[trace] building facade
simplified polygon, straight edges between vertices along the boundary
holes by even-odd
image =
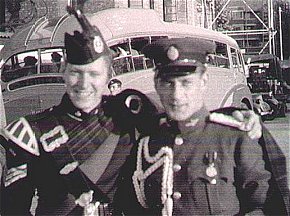
[[[275,43],[271,40],[277,38],[277,33],[275,36],[275,27],[272,22],[269,22],[269,1],[275,0],[258,0],[252,1],[232,0],[228,1],[220,0],[78,0],[76,1],[84,3],[83,11],[88,13],[103,10],[109,8],[138,8],[153,9],[158,12],[160,18],[167,22],[174,22],[181,23],[208,28],[224,32],[235,38],[240,46],[248,54],[253,55],[261,53],[266,53],[275,52]],[[16,24],[12,22],[12,26],[16,29],[29,22],[33,22],[38,18],[45,16],[48,18],[55,18],[64,15],[66,11],[67,0],[34,0],[30,1],[26,0],[8,0],[11,2],[16,1],[20,2],[21,6],[19,13],[19,19]],[[8,24],[11,18],[11,14],[6,9],[6,20]],[[272,7],[272,18],[277,16]],[[6,32],[0,33],[5,36],[10,29],[7,27]],[[224,7],[225,2],[229,2],[228,6]],[[248,6],[243,2],[248,2]]]

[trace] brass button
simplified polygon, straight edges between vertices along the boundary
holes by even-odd
[[[177,164],[174,164],[173,169],[174,172],[177,172],[181,170],[181,165]]]
[[[212,179],[210,182],[210,184],[216,185],[217,184],[217,180],[216,179]]]
[[[181,196],[182,196],[180,192],[174,192],[173,194],[173,198],[177,200],[181,198]]]
[[[182,145],[183,143],[183,138],[179,136],[176,136],[175,140],[175,144],[178,145]]]
[[[80,111],[76,111],[78,112],[75,112],[75,116],[80,117],[82,116],[80,115],[82,115]]]

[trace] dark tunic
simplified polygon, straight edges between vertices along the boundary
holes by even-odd
[[[89,114],[83,113],[75,107],[65,94],[61,104],[42,113],[22,118],[8,125],[5,130],[6,138],[1,137],[0,143],[7,149],[7,165],[10,172],[16,173],[20,178],[11,184],[6,186],[2,194],[2,215],[28,215],[30,210],[32,196],[37,192],[38,202],[37,214],[42,215],[46,214],[51,215],[81,214],[83,208],[75,207],[74,201],[83,193],[94,190],[94,199],[106,203],[111,203],[116,188],[115,183],[119,170],[135,142],[134,129],[132,121],[135,117],[124,103],[132,91],[126,92],[114,97],[104,98],[100,106]],[[99,158],[96,166],[86,173],[94,173],[103,170],[96,179],[91,179],[81,168],[82,164],[88,161],[99,149],[102,144],[110,137],[110,142],[106,145],[116,145],[110,152],[94,157]],[[127,123],[123,122],[125,115]]]
[[[264,207],[269,189],[270,172],[266,170],[263,158],[263,150],[257,142],[250,139],[245,132],[229,127],[210,122],[207,119],[208,111],[202,110],[194,117],[198,116],[199,120],[196,125],[194,123],[174,122],[170,123],[166,122],[162,124],[158,132],[150,136],[149,145],[149,152],[152,157],[164,146],[170,147],[173,151],[173,207],[173,215],[231,215],[251,213],[254,214],[261,214]],[[127,215],[160,215],[162,207],[161,197],[162,167],[153,173],[145,180],[144,193],[148,208],[143,208],[137,200],[136,193],[132,181],[132,176],[136,168],[136,162],[137,148],[134,147],[130,159],[125,163],[120,176],[118,190],[116,194],[115,201],[116,208]],[[144,171],[153,164],[148,163],[142,154],[143,167]],[[212,175],[207,173],[207,169],[213,164],[217,173]],[[177,142],[176,137],[180,138]]]

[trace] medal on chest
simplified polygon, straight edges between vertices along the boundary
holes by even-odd
[[[207,176],[211,179],[210,182],[212,184],[216,184],[216,178],[217,174],[218,174],[216,166],[215,168],[215,163],[217,159],[217,153],[216,151],[210,152],[208,151],[207,153],[206,151],[205,158],[207,162],[207,166],[205,171],[206,175]]]

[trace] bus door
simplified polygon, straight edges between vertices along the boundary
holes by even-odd
[[[230,62],[228,53],[227,44],[222,43],[218,42],[214,42],[216,43],[216,53],[210,56],[210,59],[208,67],[208,73],[209,77],[208,82],[208,98],[206,98],[207,104],[207,108],[212,109],[216,108],[215,104],[220,104],[220,106],[225,106],[225,104],[229,103],[228,106],[232,105],[231,104],[232,100],[228,101],[225,98],[225,93],[230,91],[234,83],[234,74],[232,70],[230,70]],[[215,97],[211,97],[212,94]]]
[[[238,84],[243,84],[247,85],[246,78],[246,73],[244,65],[244,62],[241,53],[236,49],[231,47],[230,50],[231,56],[230,60],[232,61],[232,69],[234,73],[235,77],[235,82]]]

